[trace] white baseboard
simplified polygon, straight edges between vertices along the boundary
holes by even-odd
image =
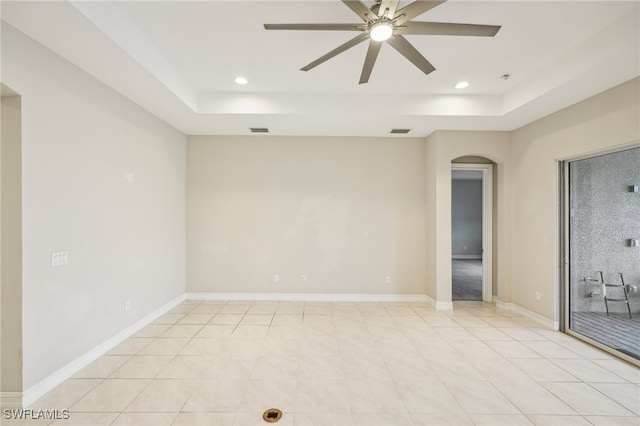
[[[453,302],[436,302],[435,306],[436,308],[436,310],[453,310]]]
[[[452,255],[452,259],[473,259],[482,260],[482,255]]]
[[[86,353],[65,365],[39,382],[29,388],[21,395],[19,407],[28,407],[45,394],[109,351],[126,339],[152,322],[160,316],[164,314],[185,300],[185,294],[182,294],[134,323],[107,340],[101,343]]]
[[[436,302],[434,299],[427,295],[423,296],[425,297],[427,303],[436,308],[436,310],[452,310],[453,308],[453,303],[451,302]]]
[[[512,303],[506,303],[496,298],[496,308],[502,309],[517,313],[550,329],[559,330],[559,324],[557,321],[551,320],[516,304]]]
[[[22,400],[23,400],[21,392],[0,392],[0,407],[3,409],[17,409],[22,408]]]
[[[436,305],[436,301],[432,298],[430,296],[426,295],[426,302],[432,306],[435,307]]]
[[[203,300],[246,300],[269,301],[311,301],[356,302],[425,302],[429,303],[428,296],[417,294],[328,294],[302,293],[222,293],[195,292],[186,294],[184,299]]]

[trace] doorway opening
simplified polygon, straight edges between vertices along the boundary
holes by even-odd
[[[493,216],[492,212],[493,200],[493,164],[475,164],[453,163],[452,167],[451,198],[452,202],[451,211],[452,273],[452,300],[457,301],[464,300],[492,302],[492,232]]]
[[[0,392],[3,398],[3,404],[10,408],[22,408],[22,399],[23,383],[22,379],[23,351],[22,325],[22,204],[22,96],[0,82],[0,190],[0,282],[0,318],[2,341],[2,351],[0,357]]]

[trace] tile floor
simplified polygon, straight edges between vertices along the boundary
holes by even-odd
[[[70,419],[34,423],[58,425],[265,425],[260,415],[266,408],[277,407],[285,413],[278,425],[595,425],[640,425],[640,370],[565,334],[548,330],[524,318],[480,302],[456,302],[454,311],[438,311],[424,303],[365,303],[213,301],[186,301],[109,352],[36,402],[32,408],[70,409]],[[21,424],[5,420],[3,424]]]

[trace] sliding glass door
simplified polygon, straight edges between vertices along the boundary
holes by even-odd
[[[565,181],[568,186],[567,220],[568,224],[568,329],[640,361],[640,240],[640,147],[614,153],[568,162],[568,177]]]

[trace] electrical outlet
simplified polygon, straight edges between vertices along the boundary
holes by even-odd
[[[307,282],[307,275],[303,275],[305,274],[301,275],[301,282]]]
[[[274,283],[278,283],[279,281],[279,275],[273,275],[273,281]]]
[[[536,301],[540,301],[541,300],[541,296],[540,292],[536,291],[535,294],[535,299]]]
[[[125,312],[129,312],[131,309],[131,302],[129,301],[125,301]]]
[[[51,253],[51,266],[54,267],[60,266],[69,264],[68,263],[68,252],[53,252],[55,253]]]
[[[385,283],[387,284],[391,284],[391,276],[386,276],[385,279]]]

